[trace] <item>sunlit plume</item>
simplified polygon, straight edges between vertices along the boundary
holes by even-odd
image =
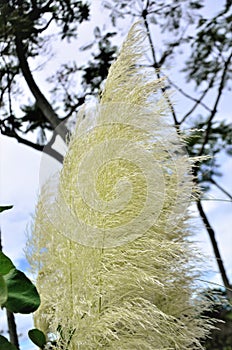
[[[146,34],[139,23],[132,27],[117,59],[110,69],[104,90],[96,106],[83,106],[77,116],[77,125],[72,137],[57,184],[51,178],[43,188],[37,206],[32,232],[28,244],[27,254],[37,279],[37,286],[41,295],[42,304],[35,316],[35,325],[47,334],[52,334],[57,343],[56,349],[88,350],[97,349],[143,350],[156,349],[202,349],[201,342],[213,325],[205,318],[201,317],[202,313],[210,307],[209,301],[204,300],[196,282],[201,273],[202,257],[190,240],[195,228],[188,209],[194,191],[191,171],[192,161],[184,151],[184,143],[169,119],[169,108],[165,95],[160,93],[160,89],[165,83],[164,79],[154,80],[154,74],[144,64],[147,51]]]

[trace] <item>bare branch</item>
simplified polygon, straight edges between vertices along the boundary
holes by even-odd
[[[206,122],[207,126],[205,133],[205,137],[200,151],[199,154],[199,156],[203,155],[206,144],[207,145],[209,138],[211,128],[212,124],[212,121],[215,116],[217,112],[217,108],[221,97],[222,95],[223,90],[225,86],[225,81],[228,68],[232,58],[232,50],[229,56],[224,65],[224,67],[221,78],[218,90],[218,93],[215,101],[214,106],[208,119]]]
[[[58,161],[58,162],[62,164],[64,159],[63,155],[58,152],[52,148],[50,147],[45,147],[43,150],[43,152],[47,154]]]
[[[47,22],[45,26],[41,28],[36,30],[37,33],[41,33],[46,30],[54,19],[54,16],[52,16]]]
[[[34,149],[45,153],[49,155],[58,161],[58,162],[63,163],[63,155],[58,152],[51,147],[52,144],[48,143],[47,145],[40,145],[32,142],[21,137],[13,130],[4,130],[2,127],[1,129],[1,133],[6,136],[14,138],[20,143],[21,143]]]
[[[219,189],[228,197],[232,200],[232,195],[220,185],[212,178],[211,177],[210,182],[213,184]]]
[[[16,37],[16,50],[19,60],[23,75],[31,91],[34,96],[39,107],[47,119],[51,124],[57,131],[64,141],[66,141],[66,137],[68,132],[67,128],[63,125],[57,115],[48,101],[42,93],[38,86],[34,80],[25,55],[23,44],[20,38],[19,33]]]
[[[65,120],[69,118],[77,108],[83,104],[85,100],[85,96],[83,96],[79,98],[77,103],[72,106],[70,106],[70,109],[66,116],[61,120]]]
[[[196,102],[190,110],[185,114],[180,123],[183,123],[189,116],[190,115],[191,115],[198,106],[199,104],[203,104],[202,101],[210,89],[211,89],[212,85],[210,83],[209,86],[204,91],[201,96]]]
[[[159,71],[160,66],[159,65],[157,61],[156,55],[154,47],[151,36],[149,25],[147,21],[147,12],[145,9],[142,14],[142,16],[144,20],[145,27],[147,32],[148,39],[150,46],[154,64],[153,67],[155,68],[157,77],[159,80],[161,77]],[[165,92],[165,88],[161,88],[161,90],[169,106],[176,126],[179,126],[179,122],[178,122],[175,110],[173,105],[169,97]]]
[[[189,99],[195,102],[195,103],[191,109],[187,112],[185,116],[181,119],[180,124],[182,124],[187,118],[196,108],[199,104],[207,110],[207,111],[212,112],[212,110],[204,103],[202,101],[211,87],[213,86],[214,78],[213,78],[208,86],[203,92],[200,98],[198,99],[197,99],[192,96],[188,94],[173,82],[169,79],[171,78],[167,78],[167,79],[172,86],[179,92],[184,96]]]
[[[227,293],[229,299],[232,300],[232,293],[231,289],[232,287],[229,282],[223,262],[219,251],[217,242],[215,237],[215,233],[212,227],[209,222],[207,217],[205,213],[200,200],[197,203],[197,207],[200,215],[207,231],[209,235],[213,248],[213,249],[217,263],[223,282],[226,289],[226,293]]]

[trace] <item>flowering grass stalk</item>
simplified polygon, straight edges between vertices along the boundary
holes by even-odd
[[[167,117],[169,107],[159,92],[164,80],[153,80],[153,74],[144,66],[145,34],[137,23],[130,31],[117,60],[110,69],[99,104],[91,108],[84,108],[78,113],[76,129],[71,139],[57,188],[51,179],[42,190],[38,203],[32,233],[28,243],[27,254],[37,278],[37,286],[41,296],[42,304],[35,316],[35,325],[45,332],[56,336],[56,349],[85,350],[100,349],[141,350],[202,349],[201,341],[213,326],[211,321],[202,316],[203,311],[210,308],[210,300],[203,299],[196,281],[200,274],[201,257],[190,239],[194,229],[188,207],[193,192],[190,172],[192,164],[183,150],[183,144]]]

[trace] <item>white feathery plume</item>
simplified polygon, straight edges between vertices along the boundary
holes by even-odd
[[[28,243],[27,255],[37,278],[37,285],[43,303],[35,315],[35,325],[47,334],[51,333],[57,336],[56,349],[87,350],[93,349],[148,350],[170,350],[203,349],[201,341],[213,326],[211,321],[202,316],[211,304],[202,297],[196,280],[200,275],[201,256],[190,240],[194,228],[188,208],[192,191],[191,162],[183,150],[183,144],[167,117],[169,108],[164,97],[159,93],[163,80],[153,80],[153,74],[144,68],[145,34],[136,23],[130,31],[117,60],[110,69],[99,104],[91,108],[84,107],[79,113],[77,126],[71,140],[56,189],[52,179],[42,190],[37,207],[32,233]]]

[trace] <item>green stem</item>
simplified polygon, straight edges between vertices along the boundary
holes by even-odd
[[[19,350],[19,344],[17,332],[17,329],[15,321],[14,314],[8,310],[6,310],[7,316],[8,327],[10,339],[10,342]]]
[[[14,314],[8,310],[6,310],[7,318],[8,329],[11,343],[19,350],[19,344],[17,332],[17,329],[15,321]],[[1,226],[0,229],[0,251],[2,251],[2,241]]]

